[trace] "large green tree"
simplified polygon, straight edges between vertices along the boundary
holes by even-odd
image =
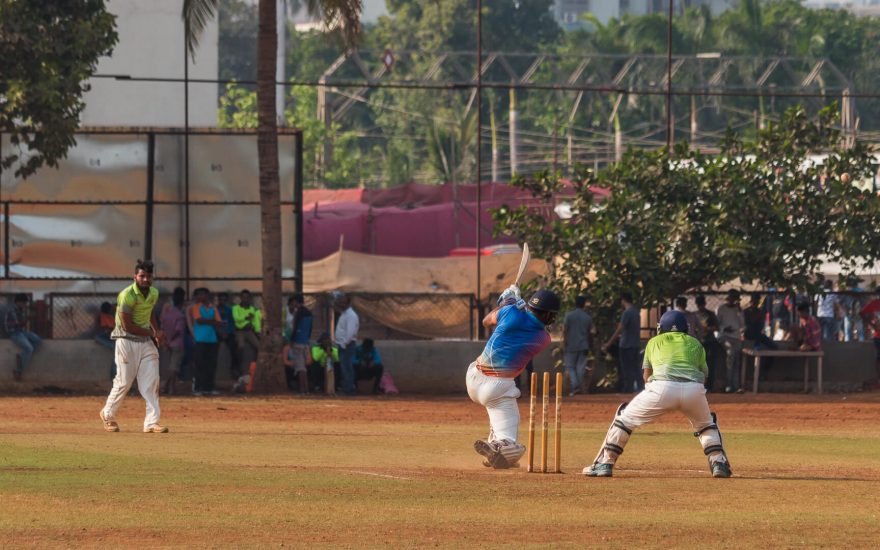
[[[85,82],[93,73],[101,56],[110,54],[117,40],[114,16],[107,12],[103,0],[73,0],[66,2],[31,2],[16,0],[0,0],[0,133],[8,135],[12,148],[2,151],[0,166],[5,169],[14,166],[16,177],[26,177],[45,164],[55,167],[75,142],[74,133],[79,125],[79,116],[85,106],[82,97],[88,88]]]
[[[554,285],[571,295],[585,288],[597,303],[610,303],[621,290],[631,290],[643,304],[660,304],[690,289],[720,285],[737,278],[775,286],[801,288],[816,284],[824,261],[838,261],[846,274],[880,259],[880,198],[869,186],[876,162],[863,143],[848,149],[841,146],[840,133],[833,127],[833,106],[810,118],[803,109],[792,109],[753,140],[745,141],[729,132],[718,154],[705,155],[679,142],[672,151],[630,149],[619,162],[597,172],[582,170],[570,202],[573,215],[570,219],[546,218],[546,211],[502,208],[494,212],[497,231],[511,234],[528,243],[537,257],[558,260]],[[561,181],[546,172],[539,177],[515,183],[548,202],[562,189]],[[590,185],[606,188],[612,193],[606,200],[596,200]]]
[[[284,386],[284,372],[277,359],[282,346],[281,313],[282,309],[281,212],[276,107],[276,91],[277,19],[276,0],[260,0],[258,6],[257,67],[257,134],[261,220],[262,292],[265,316],[257,363],[256,389],[263,392],[280,391]],[[328,27],[338,29],[350,42],[358,34],[361,0],[309,0],[306,4],[310,12],[322,14]],[[198,37],[209,19],[215,16],[219,0],[184,0],[183,11],[189,51],[194,55]]]

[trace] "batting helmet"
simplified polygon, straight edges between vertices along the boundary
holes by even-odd
[[[528,306],[536,310],[557,313],[560,308],[560,299],[557,294],[549,290],[538,290],[528,299]]]
[[[684,313],[674,310],[670,310],[662,315],[658,325],[658,329],[659,333],[664,333],[673,331],[687,333],[688,331],[688,323]]]

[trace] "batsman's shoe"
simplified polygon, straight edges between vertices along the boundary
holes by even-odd
[[[99,414],[102,421],[104,429],[109,432],[119,432],[119,427],[117,422],[113,420],[109,420],[105,418],[103,411],[102,410]]]
[[[717,461],[712,464],[711,468],[712,472],[712,476],[716,478],[728,478],[732,476],[732,472],[728,462]]]
[[[595,463],[584,468],[582,472],[584,476],[593,477],[613,477],[613,464],[605,463]]]
[[[474,447],[477,452],[486,458],[490,465],[496,469],[506,469],[516,467],[518,461],[525,452],[525,446],[510,440],[505,439],[500,441],[490,442],[483,440],[478,440],[474,443]]]
[[[158,424],[154,424],[143,429],[144,433],[166,433],[170,430],[165,426],[162,426]]]

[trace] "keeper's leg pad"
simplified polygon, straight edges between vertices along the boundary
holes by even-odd
[[[618,407],[611,425],[609,428],[602,446],[598,453],[594,463],[614,464],[621,453],[622,454],[630,436],[633,430],[623,422],[620,417],[628,403],[624,402]]]
[[[723,442],[721,433],[717,423],[717,416],[713,411],[711,423],[700,427],[694,432],[694,436],[698,438],[708,459],[710,471],[714,462],[729,462],[725,451],[723,447]]]

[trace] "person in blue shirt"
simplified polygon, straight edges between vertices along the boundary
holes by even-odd
[[[469,397],[476,403],[485,406],[489,417],[490,431],[487,440],[479,439],[474,444],[474,450],[485,458],[484,466],[500,469],[514,467],[526,449],[517,439],[520,418],[517,401],[521,394],[514,381],[530,360],[549,345],[551,339],[545,327],[553,323],[560,308],[560,299],[553,291],[539,290],[526,301],[519,298],[519,289],[512,285],[499,298],[498,306],[482,320],[483,327],[495,329],[479,357],[469,366],[466,382]]]
[[[372,339],[366,338],[356,349],[354,360],[355,376],[356,380],[364,380],[373,379],[372,394],[379,394],[380,390],[379,386],[384,370],[381,357]]]

